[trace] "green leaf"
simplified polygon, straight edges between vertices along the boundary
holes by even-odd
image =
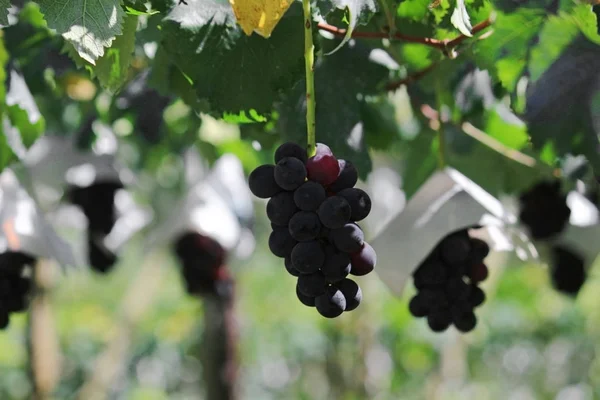
[[[8,25],[9,21],[8,20],[8,8],[11,6],[9,1],[7,0],[0,0],[0,25],[4,25],[4,26]]]
[[[492,75],[497,77],[504,87],[511,91],[515,89],[518,80],[522,74],[527,62],[529,48],[534,44],[534,38],[542,27],[547,15],[539,10],[523,9],[511,14],[498,13],[491,36],[480,42],[475,46],[473,52],[475,61],[479,69],[491,71]]]
[[[569,13],[561,11],[558,16],[550,16],[540,32],[540,37],[539,44],[532,49],[529,65],[530,76],[531,80],[535,82],[542,74],[561,54],[564,50],[579,34],[585,30],[589,30],[590,25],[595,30],[596,23],[594,13],[590,10],[589,6],[581,5],[576,7]],[[587,38],[594,37],[596,43],[600,43],[599,38],[597,34],[590,34]]]
[[[404,162],[404,167],[402,170],[402,187],[406,195],[409,200],[435,171],[437,167],[439,141],[436,132],[429,129],[423,129],[420,134],[410,141],[406,143]]]
[[[6,69],[6,65],[9,59],[9,55],[4,44],[4,36],[0,36],[0,117],[1,117],[4,109],[6,92],[6,86],[5,86],[7,78]]]
[[[125,13],[122,9],[120,0],[65,0],[60,2],[53,0],[38,0],[40,10],[44,15],[49,27],[54,29],[66,39],[72,43],[80,56],[93,65],[98,58],[104,55],[104,47],[110,47],[116,36],[122,33],[122,24]]]
[[[341,9],[346,11],[348,15],[348,27],[345,35],[343,39],[336,48],[335,48],[326,54],[330,55],[334,53],[350,40],[352,33],[360,20],[368,20],[369,14],[377,11],[377,6],[375,0],[327,0],[318,2],[317,5],[321,10],[321,14],[326,16],[332,9]]]
[[[409,19],[415,21],[421,21],[425,20],[430,13],[429,6],[431,2],[430,0],[406,0],[401,2],[398,8],[397,14],[399,17]]]
[[[126,9],[126,13],[130,15],[141,16],[149,16],[157,14],[161,13],[160,12],[156,10],[139,10],[134,8],[130,6],[126,6],[125,9]]]
[[[319,58],[315,66],[316,130],[317,141],[329,145],[337,157],[350,160],[356,165],[361,177],[365,178],[371,169],[371,161],[364,142],[364,128],[360,118],[361,110],[361,102],[358,98],[377,93],[377,87],[388,75],[388,69],[369,59],[372,49],[360,42],[351,43],[332,55]],[[279,112],[278,128],[284,139],[298,143],[306,143],[306,107],[305,82],[303,79],[277,108]],[[331,48],[340,42],[334,41],[327,46]]]
[[[11,127],[10,130],[15,131],[17,136],[20,134],[20,138],[13,140],[26,148],[30,147],[43,132],[45,128],[45,121],[41,114],[29,89],[22,75],[14,69],[10,69],[9,89],[6,95],[6,106],[4,116]]]
[[[360,103],[360,116],[363,123],[363,128],[366,145],[370,148],[384,150],[389,149],[393,143],[401,138],[401,134],[400,129],[395,117],[395,107],[390,103],[386,97],[380,96],[374,100],[365,101]]]
[[[19,160],[12,148],[11,138],[13,139],[18,138],[18,132],[15,133],[16,130],[11,125],[9,121],[7,116],[3,116],[0,122],[0,171],[13,162]]]
[[[173,61],[185,75],[190,78],[199,100],[209,102],[213,114],[219,116],[226,112],[235,114],[252,109],[262,115],[271,113],[273,102],[294,85],[304,75],[303,48],[304,36],[301,13],[298,2],[293,5],[279,23],[268,40],[257,35],[245,36],[237,26],[229,4],[213,1],[190,1],[188,6],[176,6],[169,14],[163,28],[163,44]]]
[[[526,125],[513,114],[508,109],[504,104],[500,103],[496,107],[487,114],[487,119],[484,130],[487,134],[507,146],[514,149],[521,149],[525,147],[529,140]]]
[[[470,37],[472,36],[471,32],[472,28],[469,15],[466,9],[465,0],[457,0],[456,6],[451,17],[451,23],[464,35]]]
[[[116,37],[111,47],[107,49],[104,55],[96,61],[96,65],[93,69],[93,73],[98,79],[102,86],[114,92],[120,89],[126,81],[128,77],[128,72],[135,46],[135,35],[137,27],[138,19],[137,15],[127,15],[123,25],[123,33]]]
[[[447,163],[468,177],[491,194],[496,195],[518,193],[529,187],[541,179],[550,175],[549,169],[530,167],[522,164],[486,146],[472,138],[468,137],[472,144],[471,151],[467,154],[458,154],[450,152],[446,152],[446,159]]]
[[[134,15],[126,15],[122,34],[116,37],[111,47],[106,50],[103,56],[98,59],[94,65],[90,64],[79,55],[72,43],[65,42],[63,49],[75,63],[78,68],[85,68],[90,74],[92,78],[97,78],[103,88],[107,89],[112,92],[116,92],[121,89],[123,85],[128,79],[128,72],[135,46],[136,33],[138,17]]]
[[[540,150],[552,142],[557,155],[561,156],[569,153],[586,155],[596,171],[600,168],[598,132],[594,130],[591,107],[598,89],[598,72],[600,68],[600,45],[591,42],[584,36],[580,35],[541,76],[528,91],[525,118],[533,145]]]

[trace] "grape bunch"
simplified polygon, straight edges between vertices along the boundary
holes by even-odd
[[[412,298],[409,304],[410,313],[416,317],[427,317],[428,324],[432,331],[437,332],[445,331],[452,323],[459,330],[463,332],[469,332],[476,326],[477,320],[473,310],[485,301],[485,294],[478,284],[486,279],[488,275],[488,268],[483,262],[489,251],[489,247],[484,241],[469,237],[468,230],[462,230],[451,234],[442,239],[413,274],[414,284],[418,293]]]
[[[561,185],[559,180],[553,181],[543,181],[538,183],[520,196],[520,213],[519,217],[521,221],[528,229],[531,236],[535,239],[541,240],[550,238],[563,230],[568,222],[571,212],[566,202],[566,196],[561,193]]]
[[[118,182],[98,182],[86,187],[71,187],[68,191],[68,197],[70,202],[80,207],[88,220],[87,239],[88,243],[89,261],[92,268],[98,272],[105,273],[112,269],[117,260],[117,256],[102,244],[103,239],[110,233],[116,221],[115,208],[114,202],[115,192],[124,187]]]
[[[584,265],[584,259],[574,251],[563,245],[552,245],[551,252],[550,273],[553,286],[559,291],[570,296],[576,296],[586,280],[586,271]]]
[[[16,252],[8,251],[0,254],[0,329],[4,329],[8,327],[11,313],[23,312],[27,307],[31,283],[30,277],[24,275],[27,267],[33,267],[36,259],[22,252]]]
[[[226,266],[226,253],[222,246],[215,240],[209,237],[196,232],[186,232],[177,238],[174,243],[174,251],[180,262],[182,267],[182,276],[185,282],[187,292],[191,295],[203,296],[209,294],[218,294],[222,296],[226,296],[230,293],[232,281]]]
[[[365,191],[354,187],[358,179],[358,171],[350,161],[335,158],[329,146],[317,143],[315,156],[308,158],[306,150],[296,144],[289,142],[281,145],[275,152],[275,165],[261,165],[249,175],[249,187],[253,194],[260,198],[270,198],[265,209],[273,230],[269,238],[269,248],[274,255],[285,259],[285,267],[292,276],[297,277],[296,294],[302,304],[315,308],[325,318],[334,318],[346,311],[354,310],[361,303],[362,293],[356,282],[347,278],[348,274],[362,276],[372,272],[376,264],[375,250],[364,240],[364,234],[357,222],[367,217],[371,209],[371,199]]]

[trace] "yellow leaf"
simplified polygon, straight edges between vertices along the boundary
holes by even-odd
[[[276,25],[290,6],[293,0],[230,0],[236,18],[246,35],[250,35],[255,32],[266,38],[270,36]]]

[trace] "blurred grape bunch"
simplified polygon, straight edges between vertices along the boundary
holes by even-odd
[[[600,253],[600,214],[598,208],[581,193],[575,190],[565,193],[562,182],[558,180],[539,182],[521,195],[518,200],[513,198],[512,206],[518,211],[520,227],[530,236],[537,255],[533,260],[548,265],[552,283],[556,290],[570,296],[576,296],[587,279],[587,272]]]
[[[139,73],[120,93],[112,105],[111,116],[111,120],[115,120],[122,117],[131,112],[135,113],[133,125],[139,132],[142,138],[150,144],[156,144],[161,140],[161,136],[163,124],[163,111],[171,101],[171,97],[162,95],[155,89],[148,86],[148,82],[150,73],[150,68]]]
[[[203,378],[207,392],[207,398],[230,399],[237,397],[236,377],[237,373],[237,332],[234,313],[234,280],[228,266],[231,258],[244,259],[251,255],[256,244],[253,232],[254,216],[252,199],[240,160],[231,154],[222,155],[210,169],[194,149],[190,149],[184,155],[186,185],[183,196],[177,204],[169,204],[168,213],[156,213],[167,217],[158,223],[148,237],[146,249],[150,250],[164,244],[170,244],[179,262],[186,290],[190,295],[199,297],[204,303],[204,327],[200,358],[203,364]]]
[[[41,138],[32,146],[24,160],[24,176],[29,177],[29,188],[36,194],[36,198],[45,209],[59,231],[72,242],[77,254],[78,265],[89,265],[95,270],[103,273],[109,271],[117,260],[117,254],[130,237],[150,222],[152,215],[150,211],[135,204],[130,192],[126,191],[124,186],[134,184],[133,174],[128,170],[119,166],[116,159],[117,141],[108,127],[98,123],[95,127],[98,137],[92,151],[87,152],[77,149],[73,140],[62,137],[48,135]]]
[[[373,245],[378,255],[379,268],[378,273],[382,280],[396,296],[401,296],[408,279],[429,255],[439,242],[450,233],[471,229],[477,229],[485,232],[477,234],[478,238],[485,238],[492,251],[514,251],[517,242],[512,240],[511,233],[504,228],[516,220],[515,216],[505,210],[500,201],[453,168],[446,168],[431,176],[410,200],[403,209],[398,209],[394,214],[387,217],[388,223],[379,229],[378,233],[373,239]]]
[[[33,269],[40,258],[46,258],[55,260],[65,267],[75,265],[74,258],[70,248],[56,233],[44,218],[41,212],[27,193],[21,186],[12,170],[6,169],[0,176],[0,222],[1,226],[0,235],[0,329],[4,329],[8,326],[10,313],[22,312],[27,309],[31,293]]]
[[[254,236],[252,232],[254,224],[254,212],[251,194],[248,188],[241,162],[236,156],[229,154],[222,155],[209,170],[206,164],[192,148],[184,154],[184,158],[186,182],[182,198],[175,204],[164,204],[168,211],[157,210],[157,215],[166,215],[155,226],[148,236],[146,249],[150,250],[161,244],[171,243],[184,233],[195,232],[215,240],[228,253],[235,254],[237,258],[244,259],[250,256],[254,249]]]

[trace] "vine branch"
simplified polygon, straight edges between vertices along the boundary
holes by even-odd
[[[307,151],[309,157],[313,156],[316,152],[316,133],[315,112],[316,104],[314,84],[314,47],[312,33],[312,18],[310,0],[303,0],[304,27],[305,61],[306,89],[306,106],[307,140],[308,144]]]
[[[402,79],[390,82],[385,86],[386,90],[393,91],[397,89],[403,85],[409,84],[422,78],[434,69],[438,64],[437,62],[431,64],[428,66]]]
[[[353,31],[351,37],[355,38],[388,39],[397,40],[412,43],[418,43],[442,50],[446,50],[457,46],[471,37],[462,34],[453,39],[439,39],[423,37],[417,37],[403,34],[399,32],[392,33],[386,32],[375,32]],[[342,37],[346,35],[347,30],[328,24],[324,22],[320,22],[317,26],[319,30],[322,30]],[[487,19],[475,25],[472,30],[473,36],[492,25],[492,18],[487,18]]]

